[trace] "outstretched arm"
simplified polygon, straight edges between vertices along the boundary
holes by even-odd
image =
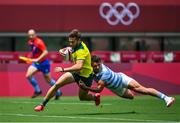
[[[99,93],[103,91],[101,90],[103,90],[105,86],[104,81],[100,80],[98,82],[98,86],[96,87],[90,87],[86,86],[83,82],[80,82],[79,85],[82,89],[91,91],[92,92]]]

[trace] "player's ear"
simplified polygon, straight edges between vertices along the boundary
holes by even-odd
[[[79,39],[77,39],[78,44],[80,44],[82,41]]]
[[[92,67],[93,63],[91,60],[91,65]]]

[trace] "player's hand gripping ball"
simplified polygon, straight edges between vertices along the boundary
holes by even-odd
[[[59,50],[60,55],[62,55],[65,61],[67,61],[71,60],[71,58],[72,48],[70,47],[66,47],[64,48]]]

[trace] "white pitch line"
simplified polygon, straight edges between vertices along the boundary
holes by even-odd
[[[92,103],[66,103],[62,102],[61,104],[61,102],[57,103],[53,102],[48,103],[51,104],[59,104],[72,105],[94,105],[93,101]],[[22,104],[37,104],[37,102],[22,102],[12,101],[14,102],[9,102],[9,103]],[[113,104],[106,103],[101,104],[104,105],[111,105]]]
[[[79,116],[81,117],[77,116],[65,116],[51,115],[52,116],[48,115],[42,115],[26,114],[16,114],[2,113],[4,114],[0,113],[0,116],[10,116],[25,117],[38,117],[38,118],[40,117],[45,118],[49,117],[50,118],[62,118],[75,119],[79,119],[77,118],[81,119],[85,119],[98,120],[104,120],[119,121],[129,121],[133,122],[131,121],[138,122],[168,122],[164,120],[165,121],[161,120],[147,120],[137,119],[133,119],[127,118],[129,119],[121,118],[113,118],[97,117],[83,117]],[[170,122],[175,122],[173,121],[167,121]]]

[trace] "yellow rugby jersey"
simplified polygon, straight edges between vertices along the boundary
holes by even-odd
[[[75,64],[77,60],[84,60],[84,64],[83,67],[79,73],[80,76],[88,78],[91,73],[92,73],[93,69],[91,66],[91,55],[88,48],[87,47],[85,43],[81,42],[79,46],[77,48],[73,49],[71,56],[72,58],[72,60]]]

